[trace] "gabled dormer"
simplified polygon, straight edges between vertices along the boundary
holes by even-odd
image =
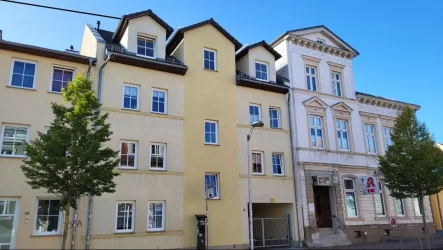
[[[236,69],[241,72],[248,75],[257,80],[267,82],[276,82],[275,60],[276,61],[282,56],[277,52],[263,40],[254,44],[241,48],[236,54]]]
[[[112,38],[114,42],[118,43],[129,52],[135,53],[139,56],[154,59],[165,59],[166,41],[173,31],[173,28],[170,26],[149,9],[145,11],[124,15],[119,23],[115,32]]]

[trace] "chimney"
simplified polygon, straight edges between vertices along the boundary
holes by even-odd
[[[70,45],[70,50],[73,51],[74,49],[73,45]]]
[[[0,30],[0,40],[2,40],[2,30]]]
[[[100,21],[98,19],[97,24],[97,30],[101,29],[100,28]]]

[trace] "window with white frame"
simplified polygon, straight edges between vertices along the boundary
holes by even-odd
[[[148,226],[147,230],[150,231],[164,231],[165,229],[165,202],[163,201],[149,201],[148,204]]]
[[[367,152],[370,153],[377,153],[376,141],[375,132],[375,126],[371,124],[364,124],[365,139],[366,143]]]
[[[306,66],[306,76],[307,86],[308,90],[315,91],[317,91],[317,73],[316,75],[317,68],[312,66]]]
[[[278,108],[271,107],[269,108],[270,126],[272,128],[280,128],[280,109]]]
[[[39,198],[37,201],[36,216],[34,230],[34,234],[41,235],[41,234],[45,235],[50,234],[56,234],[60,233],[61,225],[61,216],[60,203],[60,199],[49,199]]]
[[[344,181],[345,197],[347,216],[348,218],[353,217],[358,217],[357,197],[357,194],[354,180],[352,179],[345,179]]]
[[[208,199],[219,199],[220,197],[220,181],[219,174],[217,173],[206,173],[205,176],[205,189],[206,195]]]
[[[378,181],[379,189],[378,187],[379,192],[378,194],[374,194],[375,207],[376,215],[381,217],[386,216],[385,207],[385,203],[383,190],[383,183],[380,181]]]
[[[26,127],[18,125],[2,125],[1,144],[1,155],[22,156],[26,156],[25,146],[28,139],[28,135],[29,127]]]
[[[125,109],[138,110],[139,102],[139,88],[138,86],[130,85],[124,85],[123,94],[123,108]]]
[[[255,174],[264,174],[264,168],[263,153],[261,152],[252,152],[252,173]]]
[[[147,37],[141,36],[137,36],[137,54],[141,56],[153,58],[155,57],[155,39]]]
[[[122,202],[117,202],[116,207],[116,230],[115,230],[117,233],[122,232],[134,232],[135,208],[135,202],[133,201],[120,201]]]
[[[391,139],[392,129],[388,127],[385,127],[383,128],[384,132],[384,139],[386,148],[387,148],[393,144]]]
[[[405,201],[404,199],[400,199],[394,198],[395,207],[396,211],[396,215],[399,216],[404,216],[406,215],[405,206]]]
[[[216,50],[204,49],[204,69],[213,70],[215,71],[216,69]]]
[[[137,168],[137,142],[129,141],[123,141],[121,142],[120,155],[120,168],[126,168],[133,169]]]
[[[336,96],[342,96],[342,91],[341,78],[341,74],[337,72],[332,72],[331,75],[332,82],[333,88],[333,94]]]
[[[28,61],[24,61],[14,60],[12,64],[12,74],[10,84],[10,86],[12,86],[24,88],[34,88],[36,69],[36,64]]]
[[[210,121],[206,120],[205,123],[205,132],[204,130],[205,135],[204,140],[205,144],[218,144],[218,123],[215,121]]]
[[[261,62],[255,62],[255,66],[256,78],[257,80],[268,81],[268,64]]]
[[[417,216],[422,216],[423,212],[421,207],[420,207],[418,198],[413,198],[413,203],[416,217]]]
[[[322,118],[323,117],[310,115],[309,118],[310,131],[311,143],[311,147],[316,148],[324,148],[324,138],[323,131]]]
[[[167,92],[163,90],[155,89],[153,89],[152,94],[152,104],[151,111],[155,113],[167,114]]]
[[[54,67],[53,70],[51,88],[51,92],[61,93],[63,88],[67,87],[68,82],[72,81],[74,75],[74,71],[75,70],[56,67]]]
[[[253,124],[253,122],[262,120],[261,119],[261,113],[260,106],[258,105],[250,104],[249,108],[250,120],[250,124]]]
[[[346,120],[337,119],[336,122],[337,135],[338,149],[341,150],[348,151],[350,150],[349,141],[349,137],[348,124]]]
[[[162,144],[156,143],[155,144],[151,144],[150,164],[150,169],[157,170],[165,170],[166,168],[166,144]]]
[[[284,174],[283,159],[283,155],[279,153],[273,153],[272,155],[273,173],[275,175],[282,175]]]

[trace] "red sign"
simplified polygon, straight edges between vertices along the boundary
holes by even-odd
[[[366,182],[365,186],[366,184],[367,193],[369,194],[373,194],[377,192],[377,188],[375,182],[376,182],[375,177],[369,176],[366,178]]]
[[[398,225],[398,221],[396,217],[390,217],[389,220],[389,224],[393,227],[397,227]]]

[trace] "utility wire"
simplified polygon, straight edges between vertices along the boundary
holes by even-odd
[[[23,2],[18,1],[6,0],[0,0],[0,1],[18,4],[26,5],[36,7],[45,8],[54,10],[58,10],[63,11],[75,13],[87,15],[97,16],[106,18],[115,19],[121,19],[120,17],[116,17],[107,15],[98,14],[89,12],[85,12],[81,11],[67,9],[54,7],[50,6],[41,5]]]

